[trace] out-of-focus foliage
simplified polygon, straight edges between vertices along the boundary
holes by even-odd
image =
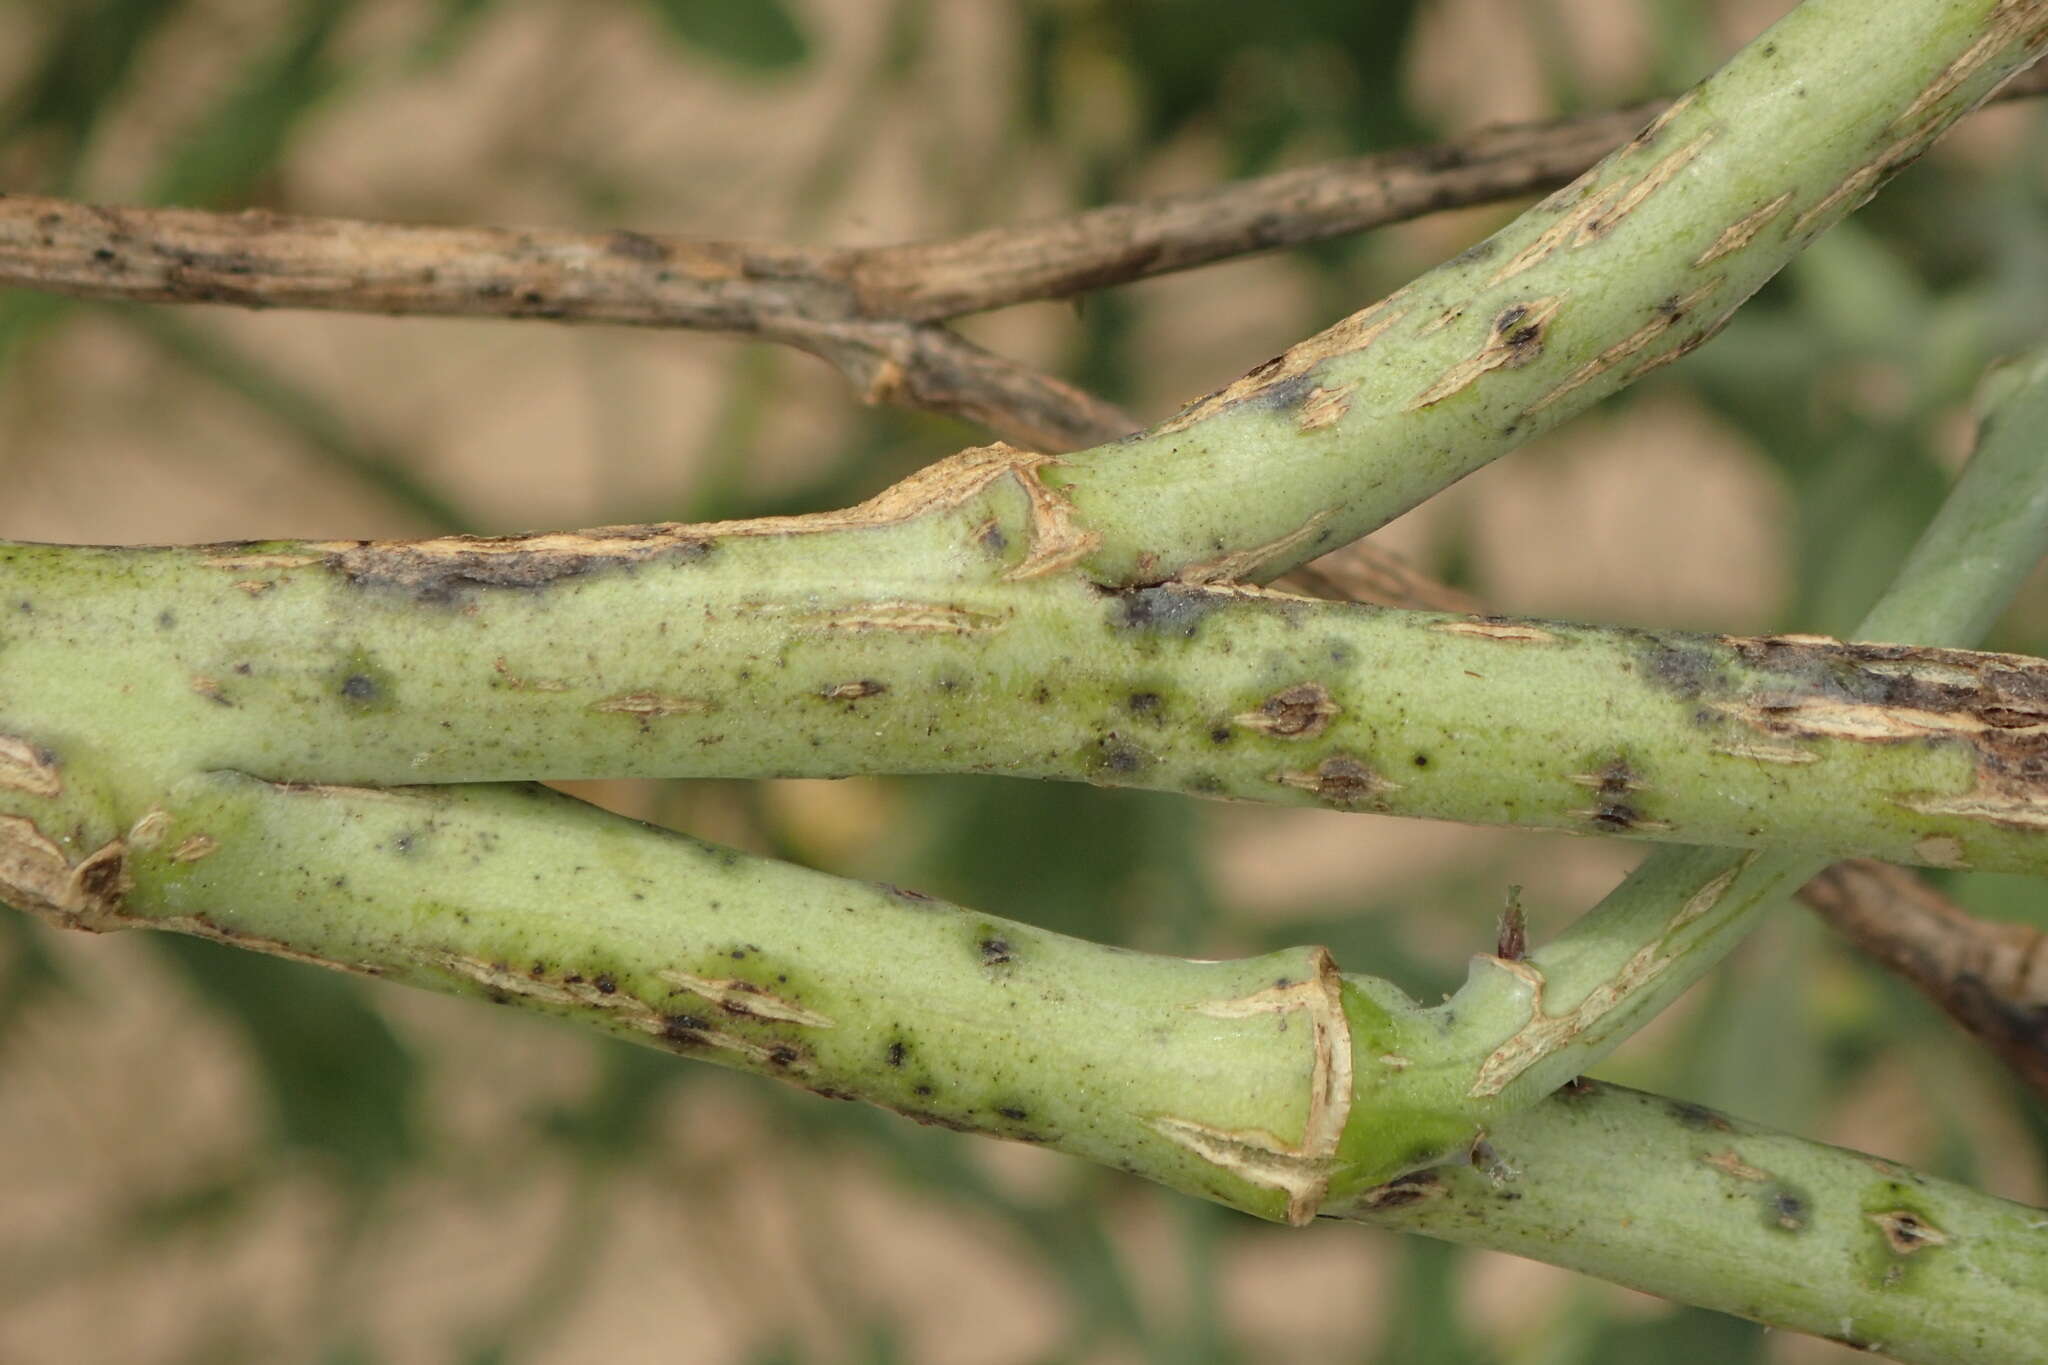
[[[1715,1315],[1670,1309],[1507,1261],[1335,1227],[1294,1235],[1164,1195],[1113,1173],[1011,1151],[534,1024],[189,942],[74,943],[7,916],[0,936],[0,1359],[83,1361],[75,1331],[150,1307],[149,1331],[98,1359],[178,1360],[1350,1361],[1570,1365],[1837,1358]],[[0,0],[0,184],[85,197],[484,222],[526,218],[728,235],[923,236],[1441,135],[1448,90],[1500,94],[1524,117],[1624,102],[1694,78],[1769,17],[1770,4],[1444,0],[1011,0],[953,7],[924,0],[389,0]],[[850,501],[978,435],[944,419],[860,408],[808,361],[732,342],[498,325],[156,313],[0,295],[0,536],[37,539],[396,534],[809,510]],[[1965,403],[1979,371],[2048,316],[2048,123],[2017,111],[1970,130],[1795,264],[1712,347],[1394,530],[1433,569],[1516,609],[1745,630],[1840,630],[1861,612],[1934,506],[1966,441]],[[1628,856],[1583,842],[1195,805],[1162,796],[991,780],[836,784],[603,784],[584,794],[694,832],[1142,949],[1215,956],[1312,940],[1425,996],[1451,988],[1513,882],[1542,930],[1595,900]],[[2025,1196],[2043,1191],[2048,1120],[1915,998],[1789,911],[1613,1074]],[[1486,211],[980,323],[978,333],[1155,414],[1357,306],[1499,221]],[[164,468],[162,505],[100,530],[121,490],[65,482],[82,411],[129,408],[129,459]],[[1952,874],[1949,889],[1981,912],[2048,924],[2037,882]],[[1995,644],[2048,650],[2038,592]],[[178,1108],[163,1068],[212,1077],[206,1103]],[[436,138],[476,150],[462,175],[431,155]],[[1685,504],[1685,545],[1659,537],[1657,514]]]

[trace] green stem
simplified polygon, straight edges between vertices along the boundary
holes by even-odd
[[[1674,1299],[1927,1365],[2008,1365],[2040,1358],[2048,1316],[2048,1214],[1928,1177],[1876,1158],[1749,1125],[1697,1106],[1586,1081],[1491,1128],[1479,1165],[1430,1170],[1377,1189],[1330,1212],[1335,1216],[1526,1256]]]
[[[2048,42],[2048,5],[2039,0],[1807,0],[1607,160],[1497,233],[1385,300],[1300,344],[1147,433],[1072,457],[1051,476],[1105,539],[1086,565],[1101,582],[1143,583],[1184,576],[1268,578],[1366,533],[1509,450],[1708,340],[1740,304],[1817,235],[1857,207]]]
[[[1459,1022],[1447,1034],[1461,1051],[1481,1039],[1486,1056],[1472,1093],[1514,1106],[1531,1102],[1589,1069],[1723,958],[1767,910],[1819,872],[1827,862],[1795,852],[1734,853],[1712,848],[1664,848],[1652,854],[1618,888],[1556,940],[1519,963],[1478,957],[1467,984],[1442,1009]],[[1982,637],[2048,548],[2048,465],[2041,459],[2048,426],[2048,348],[2003,368],[1986,387],[1986,409],[1976,453],[1889,588],[1858,628],[1861,638],[1966,643]],[[2037,738],[2015,747],[2012,762],[2038,750]]]
[[[814,776],[973,771],[1596,834],[2007,870],[2048,868],[2048,779],[2025,760],[2048,702],[2048,662],[1790,636],[1744,639],[1391,611],[1201,584],[1106,593],[1068,573],[1013,580],[1033,535],[1024,493],[1007,475],[968,496],[896,521],[848,525],[847,516],[487,541],[283,543],[163,550],[0,546],[0,747],[53,783],[71,766],[96,768],[141,808],[181,773],[230,769],[279,781],[393,784],[616,776]]]
[[[1399,1050],[1405,999],[1380,983],[1343,980],[1322,949],[1293,949],[1239,962],[1199,962],[1133,953],[708,845],[604,813],[538,786],[389,789],[278,785],[227,773],[188,777],[124,834],[125,856],[46,876],[39,910],[71,928],[164,928],[396,981],[572,1018],[635,1041],[792,1082],[834,1098],[863,1098],[926,1123],[1057,1148],[1262,1215],[1306,1220],[1331,1191],[1361,1188],[1461,1148],[1472,1125],[1436,1103],[1442,1083],[1350,1061]],[[66,825],[89,830],[105,808],[82,786],[57,797]],[[1371,1120],[1346,1127],[1347,1114],[1370,1105]]]

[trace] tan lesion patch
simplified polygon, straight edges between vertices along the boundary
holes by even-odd
[[[1176,577],[1177,581],[1188,584],[1237,584],[1262,565],[1279,558],[1292,555],[1303,546],[1309,544],[1332,514],[1328,508],[1313,514],[1299,527],[1271,541],[1186,566]]]
[[[1352,315],[1259,366],[1221,390],[1193,402],[1169,420],[1152,429],[1152,436],[1171,435],[1190,428],[1222,411],[1289,382],[1331,359],[1362,353],[1409,313],[1409,308],[1395,306],[1406,291],[1398,291],[1382,301]]]
[[[1946,1246],[1951,1239],[1944,1231],[1912,1211],[1901,1209],[1867,1214],[1867,1219],[1878,1227],[1891,1251],[1900,1256],[1907,1256],[1928,1248]]]
[[[1319,386],[1311,390],[1302,405],[1297,430],[1304,433],[1337,423],[1349,410],[1353,394],[1359,385],[1355,380],[1332,387]]]
[[[515,691],[539,693],[557,693],[569,691],[571,686],[566,682],[555,680],[527,678],[513,673],[505,656],[499,656],[493,660],[493,670],[508,688]]]
[[[625,990],[604,988],[607,983],[581,978],[567,979],[517,970],[507,963],[494,963],[452,951],[422,954],[422,963],[450,972],[503,995],[558,1008],[603,1012],[639,1031],[658,1036],[669,1036],[674,1029],[670,1016]],[[696,1021],[705,1025],[687,1030],[692,1042],[735,1053],[763,1067],[784,1065],[774,1048],[709,1026],[708,1021]]]
[[[1434,623],[1427,628],[1434,632],[1507,643],[1546,644],[1555,643],[1558,637],[1550,631],[1525,623],[1479,618]]]
[[[126,844],[118,839],[105,843],[76,863],[31,820],[20,816],[0,815],[0,901],[49,919],[60,927],[98,931],[123,927],[122,904],[132,884],[126,869]]]
[[[792,613],[791,620],[794,625],[837,631],[882,631],[915,634],[970,635],[1000,630],[1008,623],[1006,614],[941,603],[888,600]],[[762,604],[763,610],[774,610],[773,604]]]
[[[1919,795],[1902,798],[1898,804],[1919,814],[1959,818],[2022,831],[2048,830],[2048,793],[2028,791],[2004,791],[1980,788],[1976,791],[1959,795]]]
[[[1988,67],[2002,61],[2011,64],[2013,58],[2038,46],[2043,36],[2048,34],[2048,7],[2039,0],[2001,0],[1978,37],[1929,82],[1890,126],[1894,131],[1914,125],[1924,125],[1939,119],[1940,106]]]
[[[1852,212],[1874,195],[1885,168],[1882,163],[1874,163],[1858,169],[1847,176],[1825,195],[1797,216],[1790,227],[1791,236],[1798,237],[1825,227]]]
[[[42,747],[16,736],[0,735],[0,788],[15,790],[37,798],[54,799],[62,794],[63,786],[61,771],[54,755]]]
[[[1585,190],[1546,229],[1496,271],[1486,287],[1493,288],[1538,265],[1558,251],[1582,246],[1606,236],[1695,160],[1716,137],[1716,130],[1710,128],[1649,166],[1639,176],[1619,178],[1606,185]],[[1645,132],[1652,139],[1685,104],[1681,100]]]
[[[1516,368],[1531,362],[1541,353],[1549,325],[1557,315],[1566,296],[1561,293],[1510,305],[1494,317],[1486,340],[1476,352],[1454,363],[1406,404],[1405,411],[1414,411],[1434,405],[1465,389],[1487,373],[1504,368]]]
[[[1780,215],[1793,199],[1793,192],[1788,190],[1728,226],[1693,262],[1695,268],[1703,267],[1749,245],[1763,228]]]
[[[657,972],[659,978],[677,988],[707,1000],[731,1014],[769,1019],[822,1029],[836,1026],[831,1018],[768,991],[759,985],[742,979],[705,977],[674,968]]]
[[[1264,1130],[1229,1130],[1174,1116],[1156,1116],[1148,1122],[1155,1131],[1251,1184],[1281,1191],[1287,1196],[1286,1219],[1297,1227],[1311,1222],[1326,1198],[1352,1102],[1353,1068],[1350,1026],[1343,1009],[1341,977],[1327,949],[1310,949],[1310,974],[1303,980],[1269,988],[1242,997],[1208,1002],[1192,1007],[1209,1017],[1235,1019],[1302,1013],[1310,1023],[1312,1048],[1306,1111],[1299,1141],[1290,1142]]]
[[[1964,847],[1960,840],[1951,836],[1939,835],[1930,835],[1917,840],[1914,845],[1915,854],[1925,865],[1948,869],[1963,869],[1968,867]]]
[[[646,691],[640,691],[609,697],[591,704],[589,709],[600,713],[625,715],[645,721],[680,716],[703,715],[715,709],[713,703],[704,699]]]
[[[1702,1164],[1717,1170],[1733,1179],[1747,1182],[1760,1183],[1767,1182],[1772,1178],[1769,1173],[1748,1164],[1732,1148],[1716,1153],[1702,1155],[1699,1159]]]
[[[1820,755],[1809,751],[1786,747],[1746,743],[1727,743],[1714,746],[1712,752],[1729,757],[1786,766],[1802,766],[1819,761]]]
[[[1654,310],[1651,318],[1633,333],[1610,346],[1582,365],[1523,411],[1524,417],[1536,415],[1664,337],[1724,284],[1724,277],[1716,275],[1686,294],[1673,296]]]
[[[125,838],[131,848],[145,851],[154,849],[161,841],[170,828],[171,818],[168,812],[159,807],[152,807],[135,821]]]
[[[184,840],[167,855],[170,862],[185,864],[198,862],[216,852],[220,846],[218,840],[204,833],[195,833]]]

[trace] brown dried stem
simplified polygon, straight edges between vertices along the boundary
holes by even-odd
[[[0,196],[0,284],[102,299],[312,308],[397,315],[484,316],[684,328],[757,337],[797,346],[837,364],[867,397],[967,417],[1018,443],[1053,451],[1097,444],[1137,428],[1134,419],[1081,389],[980,348],[939,325],[946,318],[1032,300],[1055,299],[1249,253],[1332,238],[1435,211],[1530,195],[1564,184],[1666,107],[1662,100],[1620,111],[1480,132],[1440,144],[1309,166],[1208,189],[1097,209],[1057,221],[986,230],[950,240],[849,249],[703,240],[668,234],[431,227],[247,212],[106,208],[34,196]],[[2001,98],[2048,91],[2048,74],[2029,71],[2006,85]]]
[[[1804,886],[1799,898],[1858,947],[1908,981],[2003,1060],[2036,1093],[2048,1100],[2048,934],[2020,924],[1987,922],[1971,916],[1913,873],[1884,864],[1860,860],[1838,863]]]

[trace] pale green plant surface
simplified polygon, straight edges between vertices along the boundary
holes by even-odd
[[[1726,191],[1666,223],[1648,212],[1539,266],[1603,282],[1603,307],[1568,314],[1491,295],[1539,265],[1460,297],[1489,258],[1542,235],[1539,217],[1431,283],[1446,322],[1415,341],[1371,313],[1338,335],[1373,334],[1370,368],[1330,343],[1306,343],[1276,399],[1270,370],[1186,430],[1252,471],[1146,489],[1147,438],[1053,466],[998,450],[961,461],[857,515],[423,547],[282,542],[180,551],[10,549],[3,732],[11,739],[9,898],[90,928],[141,921],[581,1018],[613,1031],[974,1130],[1059,1146],[1273,1218],[1369,1208],[1390,1179],[1470,1150],[1483,1122],[1510,1163],[1549,1160],[1548,1093],[1639,1022],[1619,1015],[1492,1086],[1497,1010],[1529,1009],[1528,973],[1553,973],[1550,1004],[1591,993],[1710,887],[1684,962],[1643,997],[1658,1005],[1720,953],[1795,864],[1767,855],[1733,883],[1708,853],[1672,854],[1683,875],[1644,902],[1655,933],[1588,920],[1598,952],[1560,970],[1540,951],[1451,1029],[1381,981],[1340,978],[1318,949],[1211,967],[1130,955],[659,835],[527,790],[387,792],[335,785],[491,781],[517,777],[992,772],[1713,843],[2035,871],[2037,834],[2011,812],[1967,808],[1999,754],[1987,742],[1872,703],[1842,677],[1970,674],[1957,714],[2024,696],[2038,665],[2007,660],[1376,612],[1274,599],[1239,584],[1379,521],[1504,448],[1493,402],[1554,420],[1604,392],[1612,354],[1640,370],[1718,323],[1669,308],[1671,266],[1708,252],[1761,187],[1710,160],[1764,59],[1754,55],[1661,130],[1692,152],[1674,169],[1636,148],[1549,216],[1610,195],[1632,215],[1699,185]],[[1821,124],[1782,236],[1760,232],[1715,257],[1724,313],[1829,219],[2027,56],[2042,24],[2033,6],[1918,6],[1928,30],[1896,69],[1860,60],[1854,4],[1812,4],[1771,39],[1770,63],[1812,60],[1814,81],[1847,71],[1841,129],[1900,111],[1873,142]],[[1843,1333],[1918,1358],[2003,1358],[2041,1322],[2012,1297],[2030,1283],[2025,1261],[1975,1285],[2015,1315],[1995,1340],[1946,1273],[1908,1281],[1914,1301],[1949,1306]],[[1902,579],[1920,614],[1873,618],[1921,645],[1974,635],[2026,555],[2016,549],[1960,586]],[[1777,1270],[1736,1256],[1663,1291],[1825,1332],[1824,1310],[1759,1288]],[[1378,413],[1393,449],[1456,448],[1368,498],[1328,452]],[[1828,1213],[1799,1230],[1842,1254],[1897,1227],[1840,1215],[1853,1187],[1834,1157],[1797,1145],[1800,1185],[1829,1195]],[[1929,1225],[2027,1257],[2022,1211],[1937,1187]],[[1528,1247],[1562,1216],[1535,1200],[1526,1223],[1468,1219],[1465,1235]],[[1468,387],[1487,404],[1439,433],[1426,426]],[[1232,478],[1287,486],[1308,470],[1277,511]],[[1513,692],[1458,680],[1511,669]],[[1608,1161],[1655,1162],[1624,1136]],[[1917,1249],[1914,1269],[1946,1258],[1946,1242]]]

